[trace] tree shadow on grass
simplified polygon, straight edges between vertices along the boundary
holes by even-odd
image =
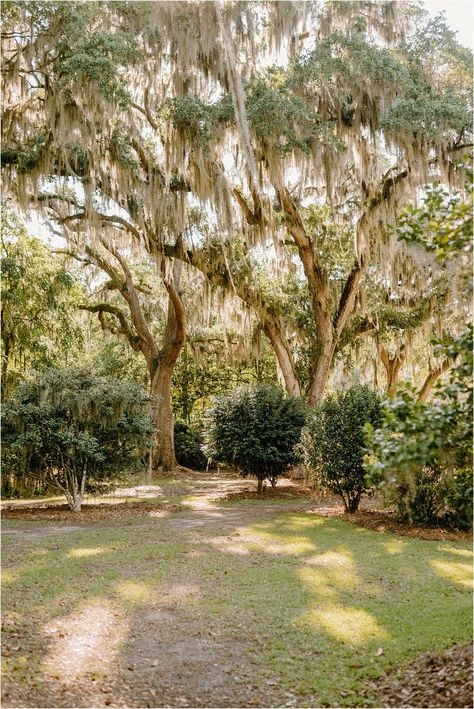
[[[7,573],[3,602],[7,624],[4,692],[4,705],[57,706],[152,706],[190,704],[195,706],[258,705],[285,703],[285,691],[297,694],[299,704],[353,706],[362,703],[358,692],[363,682],[427,649],[445,647],[470,635],[471,602],[467,587],[469,570],[467,545],[411,540],[358,528],[344,521],[304,515],[285,515],[236,527],[212,525],[178,529],[168,523],[174,518],[132,519],[118,525],[103,525],[70,534],[26,541],[15,537],[4,557]]]

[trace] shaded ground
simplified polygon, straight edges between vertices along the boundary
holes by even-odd
[[[424,653],[416,662],[393,675],[384,676],[378,683],[372,683],[371,689],[379,698],[385,707],[473,707],[473,649],[471,644],[466,646],[456,645],[450,650],[444,653],[436,653],[432,652]]]
[[[444,651],[456,643],[468,643],[471,632],[471,551],[469,543],[402,538],[349,524],[336,515],[333,499],[304,501],[298,484],[283,480],[280,497],[247,498],[255,482],[224,476],[198,474],[181,478],[169,477],[115,492],[99,512],[115,509],[114,518],[93,518],[100,509],[93,507],[81,517],[57,509],[38,509],[38,518],[5,519],[3,562],[3,707],[140,706],[209,706],[390,706],[395,691],[385,680],[397,677],[397,668],[412,666],[423,652]],[[68,524],[41,515],[53,512],[67,514]],[[447,688],[441,706],[456,706]],[[328,516],[306,513],[316,505]],[[457,684],[468,686],[460,675]]]
[[[341,517],[355,525],[382,532],[390,532],[409,537],[437,541],[472,541],[472,532],[450,530],[425,526],[408,526],[397,522],[393,517],[393,512],[382,509],[371,509],[362,507],[357,513],[346,513],[339,504],[328,508],[325,502],[314,507],[307,512],[320,516]]]

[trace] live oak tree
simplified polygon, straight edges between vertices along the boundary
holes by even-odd
[[[312,404],[321,401],[336,353],[356,317],[365,315],[361,286],[372,263],[387,263],[387,277],[395,283],[404,263],[400,246],[387,234],[386,222],[394,221],[402,205],[416,197],[417,189],[436,176],[447,186],[462,185],[463,176],[455,158],[470,145],[470,54],[461,48],[440,18],[422,26],[420,13],[410,2],[314,3],[40,3],[4,4],[3,46],[5,87],[2,161],[7,173],[6,186],[24,208],[40,207],[66,229],[73,228],[114,244],[125,234],[154,257],[180,260],[201,271],[211,284],[238,295],[254,311],[273,348],[288,391],[299,395],[298,348],[302,336],[310,364],[304,393]],[[306,328],[310,339],[271,297],[255,274],[235,267],[235,233],[242,236],[244,256],[263,252],[269,280],[286,277],[294,269],[307,294]],[[321,247],[321,232],[304,212],[307,206],[329,205],[333,221],[351,232],[350,262],[334,272]],[[192,216],[198,207],[208,215],[210,229],[202,229]]]
[[[181,272],[181,262],[175,262],[173,271],[170,273],[166,263],[162,261],[162,280],[168,296],[168,303],[165,326],[161,339],[151,327],[141,293],[152,294],[152,288],[142,284],[133,274],[131,266],[118,248],[105,239],[100,239],[94,246],[71,237],[68,255],[83,263],[97,266],[108,278],[102,289],[107,292],[117,292],[126,303],[127,314],[122,307],[109,300],[82,304],[82,308],[98,315],[102,329],[116,335],[125,337],[131,348],[143,355],[147,366],[152,404],[152,420],[155,428],[156,438],[152,455],[152,468],[157,469],[172,470],[176,465],[174,442],[174,420],[171,398],[171,387],[173,370],[186,338],[186,318],[183,304],[179,291]]]

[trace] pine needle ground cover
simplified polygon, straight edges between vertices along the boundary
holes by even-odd
[[[293,512],[264,503],[249,505],[212,505],[183,513],[164,512],[86,524],[11,520],[4,521],[3,585],[4,655],[3,706],[381,706],[366,690],[378,676],[414,662],[422,652],[447,649],[455,643],[469,643],[472,624],[471,572],[472,554],[469,542],[441,542],[404,538],[359,527],[343,520]]]

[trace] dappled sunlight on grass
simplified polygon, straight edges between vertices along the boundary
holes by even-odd
[[[248,546],[251,550],[260,550],[271,554],[298,555],[302,555],[309,552],[315,551],[315,546],[305,537],[294,537],[286,539],[280,535],[253,528],[246,528],[245,532],[241,532],[238,539],[239,545],[243,543]]]
[[[318,517],[314,515],[310,516],[307,515],[303,516],[293,517],[286,525],[290,530],[297,529],[302,529],[311,528],[317,527],[328,526],[328,520],[322,517]]]
[[[115,585],[115,590],[121,597],[127,601],[136,602],[141,602],[145,601],[149,598],[150,592],[149,585],[142,582],[132,581],[124,581]]]
[[[109,551],[108,549],[100,547],[93,548],[79,548],[71,550],[67,553],[69,557],[84,557],[95,556]]]
[[[244,543],[239,543],[235,537],[225,536],[220,536],[209,539],[210,543],[223,551],[240,555],[250,555],[251,551]]]
[[[185,625],[182,644],[187,650],[186,638],[217,632],[224,647],[242,644],[241,657],[255,665],[255,681],[276,680],[283,689],[297,688],[301,706],[358,706],[362,684],[388,667],[412,661],[418,653],[470,640],[471,600],[467,583],[470,555],[467,543],[432,542],[359,529],[347,521],[297,513],[261,511],[233,505],[233,509],[215,508],[212,500],[208,506],[178,514],[156,508],[156,517],[136,516],[51,535],[46,524],[10,521],[6,527],[25,531],[11,535],[5,556],[4,597],[9,623],[45,638],[42,647],[33,647],[34,662],[24,672],[51,680],[54,663],[71,653],[71,667],[84,665],[84,671],[114,673],[121,652],[127,653],[137,632],[146,644],[153,629],[146,613],[173,610]],[[20,652],[8,658],[10,681],[19,679],[12,669]],[[111,667],[100,657],[106,644]],[[190,495],[192,505],[200,499]],[[101,707],[104,697],[96,696]]]
[[[388,633],[380,626],[375,617],[366,610],[335,604],[324,604],[323,607],[314,607],[302,616],[301,620],[317,628],[321,627],[338,641],[353,646],[369,645],[389,638]]]
[[[381,546],[390,554],[401,554],[405,550],[407,546],[407,542],[397,539],[393,539],[393,540],[381,542]]]
[[[451,547],[447,545],[442,545],[444,546],[439,547],[439,551],[444,553],[448,552],[449,554],[453,554],[458,556],[462,556],[472,560],[473,554],[472,550],[468,549],[457,548]]]
[[[472,565],[467,563],[443,561],[435,558],[431,563],[436,572],[440,575],[450,580],[467,588],[472,589],[473,585],[473,573]]]
[[[43,626],[43,634],[51,644],[42,666],[42,674],[55,677],[59,674],[62,685],[72,686],[79,677],[91,672],[105,673],[113,664],[128,629],[126,617],[110,603],[102,599],[92,599],[87,605],[65,617],[51,621]]]
[[[13,583],[16,581],[17,577],[14,573],[8,570],[2,570],[1,574],[3,583],[8,584]]]
[[[348,552],[327,552],[327,553],[305,560],[305,566],[304,568],[299,568],[299,576],[304,583],[307,589],[313,593],[325,597],[332,596],[342,591],[353,590],[360,584],[360,580],[358,576],[354,562]],[[307,567],[306,564],[310,564],[312,568]],[[313,568],[315,566],[320,568]]]
[[[182,504],[193,509],[218,509],[216,505],[213,501],[209,501],[207,498],[203,498],[202,496],[189,495],[187,496],[183,496],[181,499]]]

